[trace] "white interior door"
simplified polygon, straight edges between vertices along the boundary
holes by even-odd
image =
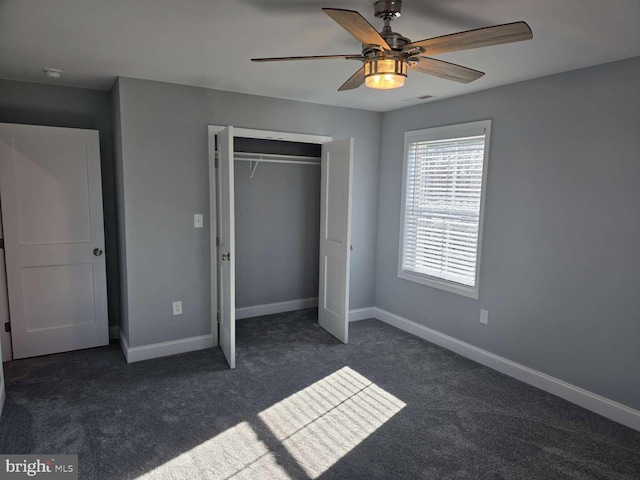
[[[320,268],[318,318],[321,326],[344,343],[348,343],[349,287],[350,238],[351,192],[353,157],[353,138],[323,144],[322,149],[321,182]]]
[[[3,214],[7,276],[14,359],[106,345],[109,341],[107,307],[106,279],[99,142],[98,131],[24,125],[0,124],[0,192]]]
[[[233,127],[228,127],[217,134],[218,152],[218,157],[219,227],[220,244],[218,248],[219,282],[219,290],[220,328],[219,337],[221,347],[231,368],[235,368],[235,227],[234,194],[234,172]]]

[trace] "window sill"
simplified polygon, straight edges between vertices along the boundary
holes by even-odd
[[[400,271],[398,274],[398,278],[410,281],[434,288],[477,300],[479,299],[478,291],[478,287],[468,287],[443,280],[439,280],[432,277],[423,276],[416,273],[409,273],[405,271]]]

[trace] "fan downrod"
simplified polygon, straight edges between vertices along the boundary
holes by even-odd
[[[384,21],[384,26],[380,34],[385,40],[392,50],[401,51],[406,44],[410,43],[409,39],[393,31],[390,25],[391,21],[401,16],[401,12],[402,0],[377,0],[374,5],[374,15]]]

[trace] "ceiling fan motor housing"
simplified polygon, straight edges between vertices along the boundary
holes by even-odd
[[[392,50],[398,51],[402,51],[405,45],[406,45],[412,42],[409,39],[403,36],[398,33],[386,29],[386,27],[380,34],[384,39]]]

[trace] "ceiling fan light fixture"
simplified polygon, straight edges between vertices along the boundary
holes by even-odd
[[[405,83],[407,75],[407,62],[401,59],[380,57],[378,58],[367,59],[364,66],[365,70],[365,84],[368,88],[377,89],[392,89],[402,87]]]
[[[418,72],[466,84],[481,78],[484,72],[426,56],[425,53],[432,55],[529,40],[534,36],[527,22],[520,21],[429,38],[414,42],[391,29],[391,21],[400,16],[402,0],[376,0],[374,6],[374,15],[384,21],[384,26],[380,32],[373,26],[357,11],[333,8],[322,8],[323,12],[362,44],[362,54],[258,58],[251,59],[255,62],[266,62],[300,60],[341,59],[364,61],[362,66],[337,89],[341,92],[357,89],[364,84],[371,89],[393,89],[401,87],[405,84],[408,69]]]

